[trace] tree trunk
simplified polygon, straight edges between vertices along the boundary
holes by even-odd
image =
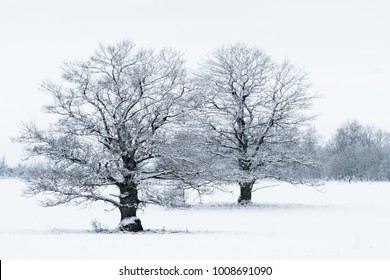
[[[136,214],[140,201],[138,197],[138,192],[136,183],[132,180],[128,180],[128,181],[124,183],[119,185],[120,193],[120,202],[121,206],[119,208],[121,215],[121,220],[119,225],[119,229],[123,231],[127,231],[134,232],[142,231],[143,229],[140,219],[136,215]]]
[[[247,182],[239,182],[240,188],[240,195],[238,199],[238,203],[241,204],[251,204],[252,202],[252,189],[255,182],[255,179],[251,180],[253,181]]]

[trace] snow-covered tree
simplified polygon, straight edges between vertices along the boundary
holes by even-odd
[[[278,174],[279,173],[284,175],[279,177],[289,178],[290,181],[302,182],[308,184],[315,183],[310,181],[312,181],[320,179],[322,175],[323,161],[323,148],[320,144],[320,137],[318,133],[314,127],[310,126],[305,130],[301,131],[302,135],[297,144],[296,149],[301,151],[302,155],[306,155],[305,164],[302,164],[302,161],[294,162],[287,162],[284,168],[277,170]]]
[[[2,156],[4,157],[0,158],[0,176],[5,176],[9,174],[10,173],[10,169],[6,161],[5,156]]]
[[[240,189],[239,203],[247,203],[251,201],[253,185],[258,179],[270,177],[285,180],[290,178],[283,178],[282,173],[274,171],[293,163],[306,165],[311,163],[311,157],[309,153],[305,152],[300,143],[302,136],[301,129],[313,117],[307,113],[313,97],[309,92],[309,87],[306,74],[299,71],[290,63],[286,61],[281,64],[275,64],[268,55],[256,48],[252,48],[240,43],[216,49],[203,64],[198,75],[197,88],[205,103],[202,109],[205,117],[202,121],[208,127],[214,147],[213,153],[223,159],[225,172],[220,174],[220,179],[238,182]]]
[[[390,148],[390,141],[389,134],[372,126],[362,124],[355,120],[354,121],[343,124],[337,131],[334,137],[329,141],[325,150],[326,158],[325,171],[325,175],[334,179],[343,179],[351,180],[355,179],[362,180],[390,180],[389,166]]]
[[[44,157],[46,167],[30,171],[25,178],[28,183],[27,194],[45,193],[47,198],[45,202],[45,206],[53,206],[65,203],[84,203],[103,201],[114,206],[120,210],[120,230],[139,231],[143,229],[136,210],[144,203],[158,203],[162,192],[157,188],[151,187],[159,179],[180,179],[191,173],[184,170],[175,170],[173,165],[160,164],[164,156],[168,157],[166,143],[171,140],[174,129],[179,127],[173,123],[180,119],[192,102],[189,98],[183,59],[179,53],[169,49],[158,51],[146,49],[137,49],[131,41],[123,41],[114,45],[101,45],[92,57],[84,61],[65,63],[63,67],[63,81],[62,85],[49,81],[43,83],[43,90],[52,96],[53,103],[45,107],[46,111],[57,116],[57,120],[48,130],[41,130],[34,124],[27,125],[17,141],[26,144],[27,155]],[[117,188],[117,193],[108,192],[107,188]]]

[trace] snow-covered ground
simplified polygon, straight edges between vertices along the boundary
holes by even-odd
[[[183,210],[150,206],[138,214],[145,229],[151,229],[143,233],[129,234],[120,233],[108,234],[91,232],[91,221],[95,219],[111,228],[115,228],[118,223],[119,215],[116,211],[106,212],[103,203],[81,208],[70,206],[60,206],[53,208],[38,207],[36,198],[26,198],[21,196],[24,183],[17,180],[0,180],[0,259],[390,259],[390,183],[347,183],[331,182],[324,185],[321,192],[306,186],[295,187],[285,184],[255,192],[253,197],[254,205],[246,207],[233,206],[237,196],[236,187],[234,193],[217,193],[211,197],[206,198],[204,203]]]

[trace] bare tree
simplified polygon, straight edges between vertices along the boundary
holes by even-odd
[[[143,229],[136,210],[144,203],[157,203],[158,195],[151,194],[148,185],[155,180],[163,178],[174,179],[180,175],[158,163],[162,154],[159,147],[171,137],[174,122],[182,116],[192,101],[187,98],[186,73],[181,55],[167,48],[158,52],[146,49],[137,49],[131,41],[123,41],[114,45],[101,45],[95,54],[85,61],[66,63],[63,67],[63,86],[50,81],[43,82],[43,90],[52,96],[54,103],[45,107],[46,111],[57,116],[58,120],[46,131],[42,131],[33,124],[27,125],[17,141],[27,144],[26,151],[29,156],[42,156],[48,161],[46,167],[37,169],[26,177],[28,184],[27,193],[33,195],[44,192],[47,196],[46,207],[67,203],[87,203],[97,201],[104,201],[119,209],[121,215],[120,230],[139,231]],[[114,186],[117,190],[116,194],[107,192],[107,188]]]
[[[10,174],[11,169],[8,165],[6,161],[5,156],[4,156],[0,158],[0,177],[2,176],[6,176]]]
[[[260,50],[255,48],[250,48],[242,43],[216,49],[202,65],[198,77],[198,90],[205,100],[203,108],[205,117],[202,121],[208,125],[214,147],[213,153],[225,160],[225,173],[219,177],[238,182],[240,189],[239,203],[250,203],[254,183],[261,178],[274,177],[278,179],[289,180],[278,175],[276,169],[289,163],[310,164],[309,156],[303,152],[299,143],[301,138],[300,127],[304,126],[313,117],[306,113],[314,96],[308,93],[309,86],[306,74],[299,71],[289,63],[275,64],[270,57]]]
[[[330,140],[325,148],[325,154],[326,160],[324,165],[325,169],[325,174],[328,178],[343,180],[390,180],[389,168],[390,142],[389,133],[368,125],[363,125],[355,120],[351,122],[343,124],[337,131],[333,138]]]

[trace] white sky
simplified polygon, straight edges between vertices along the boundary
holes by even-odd
[[[277,60],[287,59],[311,73],[312,88],[322,96],[312,109],[320,115],[314,124],[325,139],[329,138],[340,124],[348,120],[357,119],[365,123],[373,124],[390,132],[390,0],[331,0],[325,1],[303,0],[140,0],[69,0],[65,1],[43,0],[0,0],[0,156],[5,155],[9,163],[14,164],[19,161],[21,147],[11,142],[9,138],[17,135],[22,123],[33,120],[46,125],[48,117],[41,113],[41,106],[49,101],[38,89],[43,79],[58,79],[60,75],[60,66],[63,61],[90,57],[98,42],[112,43],[124,39],[129,39],[142,46],[153,47],[169,46],[184,52],[190,66],[195,66],[210,50],[221,45],[241,41],[260,48]]]

